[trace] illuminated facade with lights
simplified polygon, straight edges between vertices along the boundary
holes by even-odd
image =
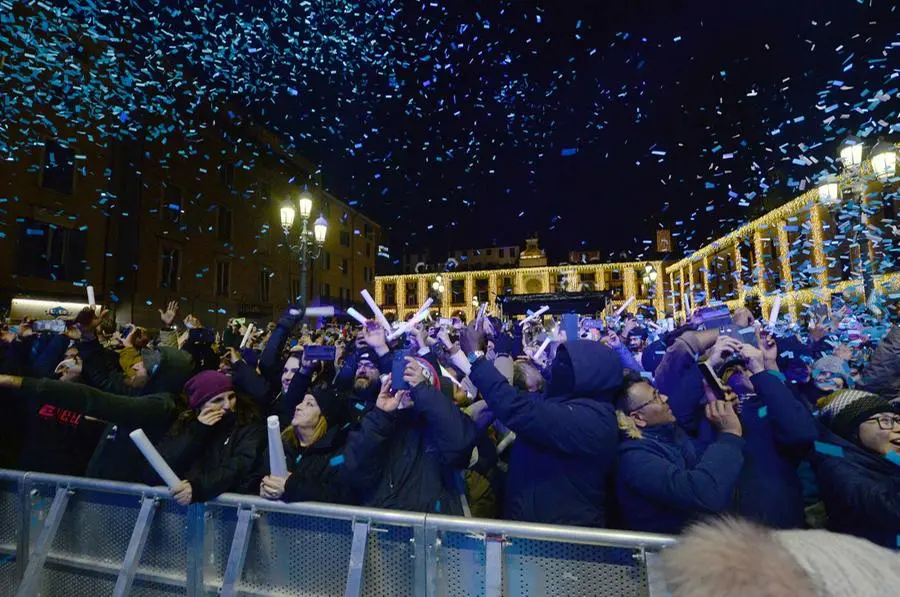
[[[712,301],[723,301],[732,306],[741,305],[748,296],[758,296],[765,312],[776,294],[780,293],[792,320],[804,306],[817,299],[828,304],[831,292],[861,293],[869,278],[874,288],[884,294],[896,293],[900,280],[894,246],[883,239],[893,234],[891,225],[900,221],[900,201],[896,200],[897,180],[892,171],[887,174],[883,151],[878,153],[879,143],[869,164],[846,148],[841,153],[855,158],[852,168],[808,191],[791,201],[720,238],[665,269],[668,288],[666,310],[685,317],[688,307],[707,305]]]

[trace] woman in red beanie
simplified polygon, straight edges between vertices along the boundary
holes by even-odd
[[[176,501],[183,505],[210,500],[225,492],[242,493],[255,492],[254,473],[262,466],[266,445],[266,432],[255,406],[250,400],[236,394],[229,377],[216,371],[206,370],[190,378],[183,388],[189,408],[178,417],[166,436],[158,444],[157,449],[183,481],[172,491]]]

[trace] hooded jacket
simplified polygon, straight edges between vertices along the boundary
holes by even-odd
[[[881,341],[865,371],[865,375],[859,385],[860,389],[878,394],[890,401],[900,398],[900,326],[894,325]]]
[[[213,499],[224,492],[241,493],[258,493],[257,471],[261,469],[266,442],[266,431],[261,423],[237,425],[234,413],[230,413],[217,424],[210,426],[193,419],[177,436],[167,435],[156,444],[159,452],[180,478],[189,481],[192,487],[192,502],[196,503]],[[161,480],[152,469],[145,465],[145,477],[150,484],[161,484]]]
[[[619,444],[616,466],[616,487],[620,510],[625,528],[638,531],[674,534],[680,533],[686,524],[701,515],[727,512],[744,461],[742,451],[745,442],[741,437],[728,433],[720,434],[718,440],[709,446],[700,459],[696,454],[693,445],[675,423],[641,429],[642,438],[628,439]]]
[[[374,407],[361,419],[359,429],[350,433],[344,453],[345,458],[341,481],[358,494],[363,506],[462,515],[460,497],[464,490],[460,471],[468,465],[476,437],[475,424],[440,390],[424,382],[411,389],[414,404],[411,408],[389,412]]]
[[[518,435],[511,449],[503,517],[514,520],[600,527],[605,525],[605,484],[615,456],[618,431],[612,400],[613,393],[622,383],[623,370],[618,354],[597,342],[577,340],[560,345],[552,366],[553,372],[547,397],[518,393],[487,360],[479,360],[473,365],[470,377],[499,421]]]
[[[285,490],[281,500],[287,502],[312,501],[334,503],[353,503],[349,489],[340,479],[340,475],[344,461],[343,451],[347,440],[348,430],[340,426],[335,426],[330,428],[322,438],[314,444],[304,448],[285,442],[284,449],[290,475],[285,485]]]
[[[813,452],[811,459],[816,472],[822,499],[828,513],[830,530],[862,537],[885,547],[897,549],[900,538],[900,464],[869,452],[821,427],[820,441],[830,444],[830,449]]]

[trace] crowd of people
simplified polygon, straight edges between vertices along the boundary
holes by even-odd
[[[890,323],[891,314],[870,315],[864,305],[826,312],[814,305],[800,321],[767,319],[745,307],[726,313],[728,326],[711,320],[702,308],[680,326],[651,314],[582,318],[576,332],[547,316],[522,323],[483,315],[471,323],[435,317],[395,334],[374,318],[363,325],[306,319],[303,305],[291,305],[278,320],[256,330],[243,320],[231,320],[225,330],[209,330],[192,314],[180,320],[175,302],[160,311],[160,330],[114,325],[106,312],[86,307],[61,333],[37,333],[29,321],[5,328],[0,342],[0,467],[158,485],[163,483],[128,437],[131,430],[142,429],[181,481],[171,491],[180,504],[206,501],[228,491],[288,502],[315,501],[448,514],[675,534],[706,517],[730,514],[772,529],[828,528],[896,549],[900,542],[900,328]],[[278,418],[288,474],[275,474],[269,467],[266,418]]]

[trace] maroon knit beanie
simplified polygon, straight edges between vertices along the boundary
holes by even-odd
[[[188,396],[190,409],[197,409],[201,407],[208,401],[217,395],[234,389],[233,388],[231,378],[219,372],[210,370],[205,370],[191,377],[185,384],[184,389]]]

